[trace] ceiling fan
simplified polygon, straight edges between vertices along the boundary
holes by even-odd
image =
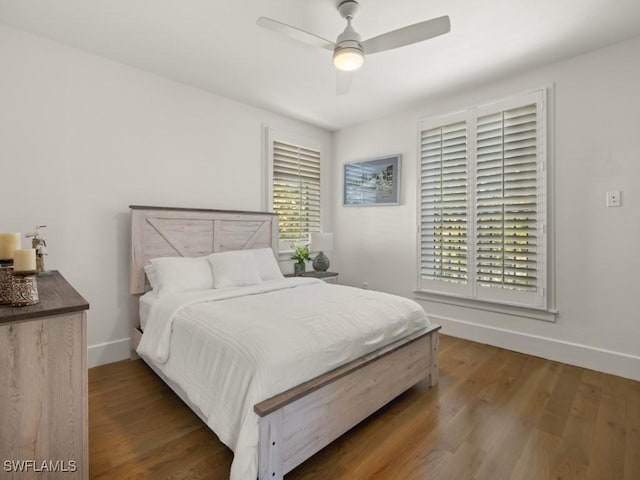
[[[338,70],[337,94],[344,94],[349,90],[353,73],[363,65],[365,55],[376,53],[420,42],[446,33],[450,32],[450,21],[448,16],[443,16],[421,22],[379,35],[364,41],[351,25],[352,21],[359,9],[359,3],[355,0],[341,0],[336,7],[341,16],[347,20],[347,26],[334,42],[282,22],[265,17],[260,17],[257,21],[257,25],[278,32],[303,43],[333,51],[333,64]]]

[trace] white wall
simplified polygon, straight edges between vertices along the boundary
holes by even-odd
[[[343,282],[358,286],[365,282],[372,288],[412,297],[416,284],[416,194],[417,120],[422,117],[450,112],[541,86],[554,85],[555,131],[555,194],[556,290],[558,315],[555,323],[431,302],[422,302],[425,309],[443,328],[443,332],[625,376],[640,379],[640,215],[640,37],[632,40],[445,98],[431,99],[404,112],[334,133],[333,178],[335,246],[332,260]],[[365,159],[393,153],[403,153],[402,205],[394,207],[345,208],[340,204],[343,162]],[[605,208],[606,190],[622,190],[622,208]]]
[[[263,209],[262,180],[263,125],[320,139],[329,154],[331,138],[328,132],[275,114],[203,92],[0,24],[0,227],[0,231],[31,231],[36,224],[48,224],[45,234],[49,248],[46,267],[59,270],[90,303],[88,336],[90,364],[104,363],[128,356],[129,318],[129,204],[248,210]]]

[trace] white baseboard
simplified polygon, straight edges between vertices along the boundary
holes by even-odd
[[[88,353],[87,362],[89,368],[130,358],[130,338],[125,338],[109,342],[88,346]]]
[[[640,357],[627,354],[570,342],[514,331],[445,317],[429,315],[432,322],[441,325],[443,334],[491,345],[548,359],[640,381]]]

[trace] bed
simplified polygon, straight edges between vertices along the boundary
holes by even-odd
[[[280,383],[276,380],[268,381],[268,388],[259,391],[255,400],[248,392],[247,416],[257,416],[256,440],[256,470],[236,470],[235,478],[245,478],[236,471],[252,471],[261,480],[278,479],[410,387],[424,379],[432,386],[438,383],[438,326],[430,324],[421,325],[413,321],[411,330],[397,327],[393,337],[389,336],[384,344],[373,343],[354,358],[350,357],[293,385],[274,391]],[[131,336],[132,358],[140,346],[143,358],[156,373],[229,445],[217,429],[225,430],[210,414],[208,404],[194,397],[193,390],[172,378],[167,368],[154,360],[164,353],[158,349],[158,357],[148,353],[155,326],[150,326],[143,337],[140,322],[140,311],[145,318],[150,310],[156,312],[179,310],[186,319],[192,311],[208,309],[210,300],[216,309],[241,300],[229,299],[218,291],[187,294],[188,299],[175,298],[149,305],[150,287],[144,268],[152,259],[164,257],[200,257],[219,252],[250,250],[255,253],[260,249],[271,248],[277,259],[278,235],[278,218],[270,213],[131,206],[132,235],[131,254],[131,271],[132,317]],[[294,279],[288,283],[276,281],[245,287],[251,295],[239,297],[249,306],[242,308],[264,308],[265,319],[268,308],[252,305],[259,296],[271,296],[274,304],[291,298],[292,292],[299,296],[327,295],[332,305],[346,295],[354,295],[365,303],[378,300],[375,293],[365,295],[356,289],[324,284],[312,279]],[[205,335],[198,333],[190,342],[190,351],[199,349]],[[162,331],[175,333],[170,321]],[[161,345],[162,334],[152,340]],[[411,309],[410,301],[399,307]],[[276,325],[277,315],[273,313],[271,322]],[[263,329],[258,335],[268,336],[269,332]],[[296,346],[283,340],[288,349]],[[192,305],[176,310],[175,305]],[[301,322],[308,315],[300,311]],[[326,328],[336,328],[336,324],[328,323]],[[179,316],[173,313],[167,319]]]

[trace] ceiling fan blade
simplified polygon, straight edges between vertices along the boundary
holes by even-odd
[[[337,95],[343,95],[348,93],[350,89],[351,85],[355,72],[353,71],[346,71],[338,70],[337,76],[336,91]]]
[[[335,47],[335,43],[313,34],[284,23],[265,17],[260,17],[256,23],[260,26],[276,32],[281,33],[289,37],[312,46],[320,47],[328,50],[333,51]]]
[[[389,50],[419,42],[450,32],[450,21],[448,16],[442,16],[392,31],[367,40],[361,43],[364,50],[365,54],[369,54]]]

